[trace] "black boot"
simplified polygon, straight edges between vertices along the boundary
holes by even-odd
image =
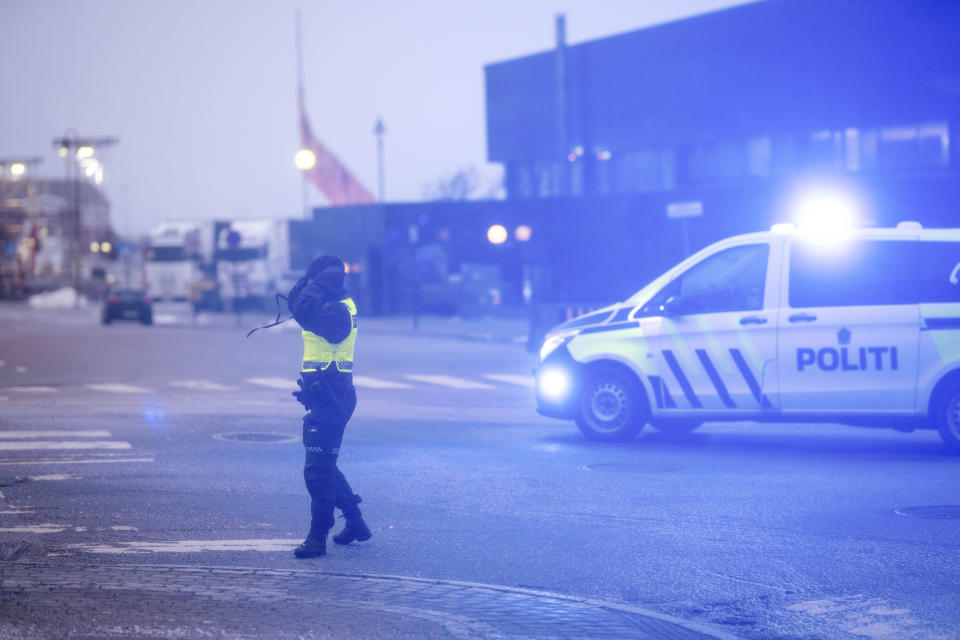
[[[358,510],[352,512],[343,514],[346,521],[344,529],[340,533],[333,535],[333,540],[336,544],[345,545],[355,541],[364,541],[369,539],[373,535]]]
[[[294,555],[298,558],[305,558],[316,557],[326,555],[326,537],[320,537],[311,532],[302,544],[295,548]]]

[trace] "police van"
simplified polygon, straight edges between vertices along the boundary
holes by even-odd
[[[891,229],[854,229],[826,236],[805,234],[789,225],[775,225],[771,231],[730,237],[699,251],[651,282],[626,300],[559,325],[546,334],[536,372],[537,409],[543,415],[574,420],[585,435],[598,440],[627,440],[648,424],[663,432],[687,432],[707,421],[811,421],[891,427],[902,430],[936,428],[952,450],[960,449],[960,229],[927,229],[909,221]]]

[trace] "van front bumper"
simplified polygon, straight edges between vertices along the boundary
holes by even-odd
[[[574,419],[577,413],[577,402],[582,384],[581,365],[573,359],[565,344],[555,350],[534,370],[535,378],[535,394],[537,406],[537,412],[544,416],[563,419]]]

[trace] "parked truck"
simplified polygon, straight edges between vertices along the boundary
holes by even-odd
[[[217,278],[221,299],[233,308],[271,306],[276,293],[285,293],[290,266],[290,251],[289,222],[285,220],[236,220],[218,232],[216,247],[216,262]]]
[[[201,222],[168,222],[157,225],[151,230],[145,265],[145,276],[148,295],[154,302],[167,301],[196,302],[196,291],[202,286],[206,274],[211,273],[214,256],[214,221]]]

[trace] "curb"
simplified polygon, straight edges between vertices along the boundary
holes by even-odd
[[[639,607],[540,590],[471,582],[392,575],[334,572],[320,570],[169,564],[119,564],[69,563],[52,565],[44,562],[19,560],[0,564],[0,582],[5,589],[22,589],[26,586],[41,589],[54,607],[53,588],[68,589],[74,580],[55,573],[76,573],[81,583],[98,588],[138,590],[201,594],[184,583],[184,576],[196,576],[195,582],[208,590],[218,590],[219,581],[232,585],[222,597],[242,607],[244,601],[257,602],[257,591],[273,593],[280,601],[307,597],[312,602],[326,602],[335,607],[340,603],[388,616],[400,614],[439,624],[458,638],[488,637],[493,638],[630,637],[661,640],[742,640],[727,632]],[[170,580],[159,577],[179,575],[181,591],[165,586]],[[27,570],[26,579],[10,574],[9,569]],[[44,568],[54,574],[44,579]]]

